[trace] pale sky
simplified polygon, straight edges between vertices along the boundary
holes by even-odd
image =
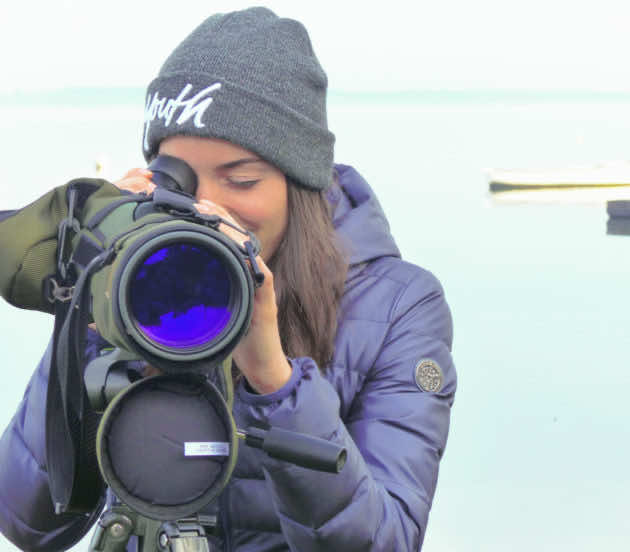
[[[339,90],[379,90],[461,88],[516,88],[549,89],[630,90],[630,71],[627,57],[630,50],[630,2],[610,0],[578,2],[567,0],[454,0],[369,2],[340,0],[299,1],[270,0],[264,4],[280,15],[297,18],[308,27],[316,52],[328,74],[331,88]],[[3,0],[0,9],[0,91],[85,85],[147,85],[173,47],[210,13],[248,7],[256,2],[231,1],[163,0],[26,0],[11,2]]]

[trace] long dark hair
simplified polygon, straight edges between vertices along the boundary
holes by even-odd
[[[287,179],[289,217],[284,237],[273,257],[269,261],[269,266],[274,275],[274,283],[278,307],[278,319],[280,335],[285,353],[290,357],[308,356],[314,359],[320,368],[324,369],[333,356],[339,304],[343,293],[348,266],[348,262],[334,230],[330,205],[324,191],[312,191],[296,185]]]

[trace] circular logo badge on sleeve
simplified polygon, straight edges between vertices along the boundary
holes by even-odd
[[[419,361],[415,368],[415,381],[417,385],[422,391],[429,392],[437,392],[441,390],[443,383],[443,374],[439,365],[436,361],[429,359],[424,359]]]

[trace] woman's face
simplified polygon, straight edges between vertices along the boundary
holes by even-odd
[[[198,177],[197,200],[208,200],[222,207],[244,228],[253,232],[261,242],[262,249],[261,256],[266,261],[273,255],[280,243],[286,229],[288,217],[287,184],[285,176],[282,172],[253,153],[241,147],[226,141],[218,139],[183,136],[172,136],[161,142],[158,153],[175,156],[185,161],[194,169]]]

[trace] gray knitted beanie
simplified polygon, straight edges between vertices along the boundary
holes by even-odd
[[[145,113],[143,151],[147,161],[155,155],[162,140],[171,135],[189,135],[224,139],[254,152],[279,169],[298,184],[310,189],[325,189],[330,185],[332,178],[334,135],[327,129],[326,106],[327,78],[314,53],[306,30],[301,23],[290,19],[279,18],[267,8],[252,8],[247,10],[211,16],[190,34],[168,57],[155,80],[148,86]]]

